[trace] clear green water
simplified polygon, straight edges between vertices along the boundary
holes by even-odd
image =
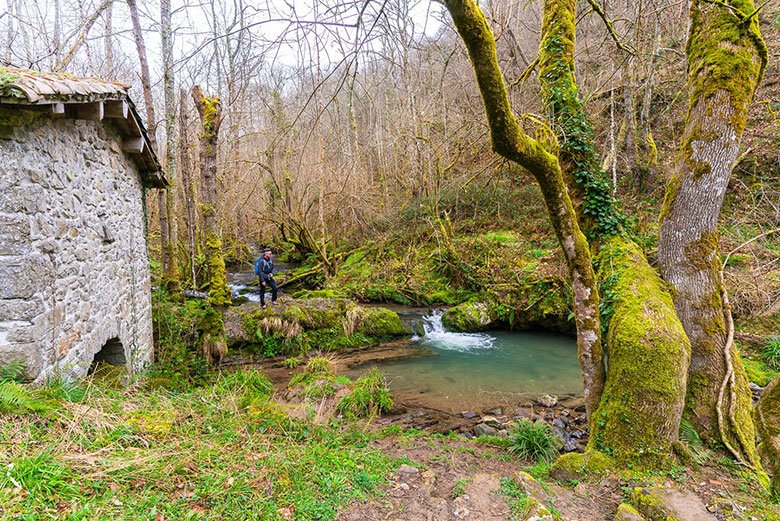
[[[517,403],[545,394],[583,394],[575,340],[559,334],[544,332],[516,332],[494,331],[483,333],[453,333],[445,331],[441,325],[440,312],[424,318],[426,335],[410,340],[420,351],[420,356],[402,360],[382,362],[376,364],[385,375],[393,392],[405,401],[416,400],[422,404],[454,412],[476,407]],[[372,366],[354,368],[352,376],[357,376]]]

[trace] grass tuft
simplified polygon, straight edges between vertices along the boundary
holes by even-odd
[[[521,458],[535,461],[550,462],[556,458],[562,446],[562,442],[552,431],[549,425],[543,422],[531,422],[527,420],[518,420],[511,430],[509,436],[511,444],[509,450]]]
[[[369,372],[357,380],[351,393],[343,397],[337,405],[337,411],[349,417],[367,417],[390,411],[393,406],[393,400],[382,373],[376,368],[372,368]]]

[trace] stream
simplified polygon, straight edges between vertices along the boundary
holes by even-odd
[[[398,352],[398,356],[389,356],[385,359],[365,361],[347,368],[347,377],[356,378],[376,366],[383,372],[394,395],[399,402],[418,405],[456,414],[467,409],[482,410],[501,404],[519,404],[547,394],[562,396],[569,395],[582,396],[582,383],[575,339],[564,335],[542,331],[490,331],[478,333],[460,333],[447,331],[442,324],[443,311],[390,304],[377,304],[393,310],[414,330],[423,330],[424,334],[386,344],[392,352]],[[234,296],[243,296],[252,302],[260,302],[260,290],[251,267],[242,267],[240,271],[228,271],[229,285]],[[276,262],[276,273],[280,274],[295,266]]]

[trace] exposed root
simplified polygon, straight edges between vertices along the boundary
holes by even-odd
[[[744,451],[735,449],[728,440],[730,431],[736,432],[736,404],[737,400],[736,389],[736,380],[731,353],[734,339],[734,325],[727,293],[723,281],[723,272],[721,271],[720,276],[723,311],[728,333],[724,349],[724,358],[726,365],[726,373],[720,388],[716,408],[720,437],[724,445],[740,464],[753,468],[753,465],[746,460]],[[725,394],[727,387],[729,391],[728,424],[724,418],[723,409]],[[737,432],[735,437],[740,445],[744,445],[744,440],[742,440]]]

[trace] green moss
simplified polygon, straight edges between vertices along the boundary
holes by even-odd
[[[689,76],[690,107],[694,108],[698,103],[707,102],[719,92],[726,92],[734,112],[731,123],[739,137],[745,126],[748,106],[752,100],[755,89],[762,77],[768,56],[767,49],[760,34],[758,17],[752,0],[726,0],[722,2],[707,3],[705,8],[700,0],[691,3],[691,22],[687,49]]]
[[[621,503],[618,507],[616,514],[613,521],[645,521],[644,517],[631,505],[628,503]]]
[[[341,299],[349,297],[337,289],[323,289],[321,290],[304,290],[296,292],[292,296],[297,299],[319,298],[334,299]]]
[[[619,238],[613,238],[604,245],[599,257],[600,279],[612,278],[613,310],[607,335],[608,373],[602,401],[591,420],[590,450],[598,450],[613,457],[619,464],[633,463],[643,467],[655,467],[667,460],[676,439],[683,408],[690,346],[665,285],[634,244]]]
[[[590,450],[584,453],[570,453],[560,456],[555,462],[550,470],[550,475],[560,481],[568,482],[570,481],[587,479],[591,477],[604,477],[614,470],[615,466],[615,461],[611,458],[597,451]]]
[[[280,301],[276,306],[262,308],[253,305],[248,312],[235,308],[229,309],[230,324],[240,321],[243,340],[236,340],[246,348],[258,351],[265,356],[305,353],[313,349],[327,352],[362,347],[394,337],[412,334],[394,311],[382,308],[363,308],[345,299],[332,299],[312,298]]]
[[[703,232],[699,239],[690,242],[685,245],[685,255],[692,267],[703,270],[709,269],[713,267],[713,263],[717,264],[719,261],[717,254],[718,238],[717,232],[714,231],[710,232]],[[717,287],[715,291],[717,295],[716,299],[718,300],[717,308],[723,307],[719,304],[721,299],[719,290]]]
[[[647,521],[677,521],[676,517],[667,513],[667,508],[663,500],[657,495],[656,491],[661,490],[654,487],[642,488],[636,487],[630,500],[639,512],[646,517]]]
[[[676,199],[682,187],[682,177],[680,173],[675,173],[667,183],[665,195],[661,210],[659,216],[659,222],[663,222],[670,214],[674,207]]]
[[[203,126],[203,136],[209,139],[216,139],[217,128],[215,126],[216,116],[221,104],[221,101],[219,97],[214,97],[202,96],[201,101],[203,105],[203,112],[202,116]]]
[[[208,263],[209,271],[209,303],[214,306],[224,306],[231,304],[231,293],[227,283],[227,278],[224,258],[222,255],[222,244],[220,239],[215,235],[209,235],[206,239],[207,250],[209,253]]]

